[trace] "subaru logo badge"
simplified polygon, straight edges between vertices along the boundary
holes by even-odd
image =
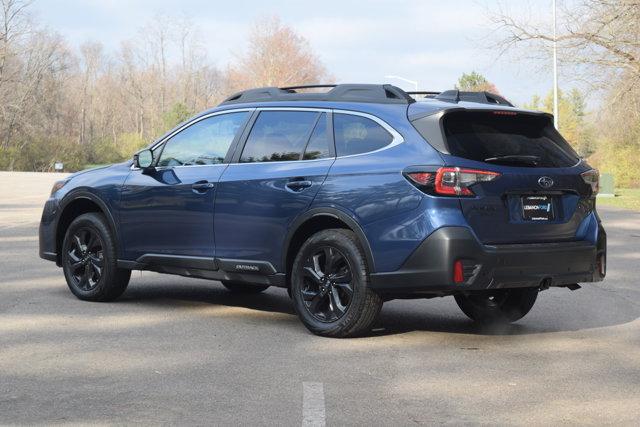
[[[552,178],[545,176],[543,176],[538,179],[538,183],[541,187],[546,189],[551,188],[554,184],[554,182]]]

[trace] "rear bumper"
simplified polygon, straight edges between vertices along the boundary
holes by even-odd
[[[443,227],[431,234],[414,252],[398,271],[371,274],[371,287],[380,293],[393,295],[408,294],[447,294],[460,291],[541,286],[542,281],[547,286],[560,286],[584,282],[603,281],[606,265],[606,235],[603,229],[600,225],[597,245],[587,241],[536,244],[499,245],[490,246],[481,244],[467,227]],[[456,260],[461,260],[464,267],[464,281],[460,283],[453,283],[453,265]],[[600,259],[603,265],[601,270],[599,263]]]

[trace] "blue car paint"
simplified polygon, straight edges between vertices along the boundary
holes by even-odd
[[[67,183],[52,195],[45,203],[41,219],[39,236],[41,252],[48,252],[54,254],[58,251],[60,242],[56,241],[58,222],[63,211],[73,202],[79,199],[90,199],[99,204],[107,213],[117,232],[120,194],[121,185],[129,174],[131,162],[126,162],[108,166],[95,168],[78,172],[70,175],[63,180]],[[118,245],[118,257],[124,256],[123,246]]]
[[[214,214],[215,186],[227,165],[218,165],[164,168],[148,172],[132,169],[121,190],[120,211],[120,227],[126,260],[135,260],[146,254],[160,254],[213,257],[215,246],[213,224]],[[201,191],[192,190],[192,184],[210,182],[214,187]]]
[[[318,191],[321,187],[332,164],[335,159],[326,159],[306,162],[297,161],[230,164],[219,181],[217,189],[214,226],[216,238],[216,256],[221,258],[269,261],[278,271],[283,271],[281,260],[282,249],[289,226],[297,217],[307,211]],[[297,180],[309,180],[312,186],[299,191],[295,191],[287,187],[288,182]]]
[[[316,108],[355,111],[374,115],[387,123],[403,137],[403,143],[388,149],[366,154],[316,161],[239,164],[225,164],[203,167],[170,168],[149,174],[131,168],[131,162],[76,174],[47,203],[41,227],[53,227],[61,206],[78,191],[89,192],[104,203],[115,220],[119,244],[118,253],[120,259],[134,261],[146,253],[157,253],[268,261],[280,272],[284,272],[283,252],[290,226],[310,209],[330,208],[344,213],[360,226],[373,256],[372,272],[396,271],[421,243],[437,229],[448,226],[466,227],[482,241],[482,228],[470,227],[470,221],[483,222],[482,215],[475,215],[474,204],[500,203],[496,196],[480,193],[479,197],[467,199],[436,197],[422,193],[408,182],[401,172],[409,165],[439,166],[452,165],[498,171],[504,175],[495,181],[495,195],[512,178],[527,183],[532,177],[546,174],[560,180],[579,177],[579,173],[590,168],[583,162],[573,168],[543,169],[489,165],[440,153],[431,147],[409,122],[408,118],[435,113],[449,108],[506,109],[510,107],[485,106],[462,102],[455,106],[437,102],[405,105],[305,101],[301,102],[270,102],[224,106],[206,111],[195,117],[225,110],[262,107],[285,108]],[[579,218],[577,196],[566,195],[561,199],[560,214],[553,224],[544,224],[554,229],[550,234],[541,228],[535,231],[542,241],[557,232],[565,239],[596,241],[598,231],[597,216],[592,210]],[[514,209],[516,198],[507,202],[515,219],[502,230],[491,230],[491,237],[498,236],[502,242],[522,240],[523,228]],[[303,178],[312,181],[311,187],[299,192],[290,191],[286,186],[289,180]],[[190,185],[203,180],[215,183],[214,188],[203,194],[193,193]],[[55,243],[47,241],[44,246],[55,252]]]

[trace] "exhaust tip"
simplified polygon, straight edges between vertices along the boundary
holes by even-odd
[[[539,289],[541,291],[549,289],[552,283],[552,279],[550,278],[545,278],[540,282]]]

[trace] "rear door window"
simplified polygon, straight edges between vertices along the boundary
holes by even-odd
[[[358,154],[374,151],[382,148],[390,144],[393,140],[393,136],[377,122],[366,117],[356,115],[336,113],[333,116],[336,152],[338,156],[342,156]]]
[[[248,137],[240,159],[240,163],[289,161],[301,159],[304,150],[318,120],[320,113],[313,111],[262,111],[256,120]]]
[[[483,162],[513,166],[538,167],[569,167],[575,165],[580,158],[553,126],[548,116],[498,112],[452,112],[443,117],[443,127],[449,153],[455,156]]]

